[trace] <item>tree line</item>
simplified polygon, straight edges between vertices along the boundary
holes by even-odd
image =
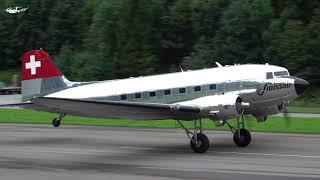
[[[1,69],[20,67],[20,58],[25,51],[37,48],[43,48],[50,54],[66,76],[74,80],[101,80],[179,71],[179,65],[184,69],[194,69],[214,67],[216,60],[222,64],[266,63],[284,66],[288,68],[291,74],[303,77],[314,83],[320,83],[320,2],[312,0],[59,0],[55,1],[47,0],[1,0],[0,5],[1,10],[12,6],[29,7],[26,12],[12,15],[0,10],[0,53]]]

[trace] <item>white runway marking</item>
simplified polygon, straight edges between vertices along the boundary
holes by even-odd
[[[209,169],[191,168],[174,168],[174,170],[184,171],[193,172],[213,172],[231,174],[243,174],[258,175],[271,176],[275,175],[285,177],[302,177],[317,178],[320,176],[317,174],[304,174],[283,172],[279,172],[263,171],[258,172],[253,170],[252,171],[248,170],[234,169],[232,171],[224,169],[214,168],[216,169]],[[173,168],[160,167],[156,166],[157,167],[151,166],[144,166],[143,168],[147,169],[151,169],[160,170],[158,169],[165,170],[173,170]]]
[[[190,152],[190,150],[181,150],[175,149],[161,148],[154,148],[140,147],[130,147],[124,146],[126,147],[119,147],[122,149],[129,149],[144,150],[160,150],[164,151],[168,150],[173,151],[186,152]]]
[[[64,148],[26,148],[22,149],[16,148],[1,148],[0,152],[18,152],[29,153],[33,153],[37,152],[38,153],[46,153],[63,154],[81,154],[85,155],[96,154],[100,154],[108,152],[108,150],[96,150],[92,149],[88,150],[70,149]]]
[[[253,155],[268,156],[286,157],[293,157],[308,158],[320,158],[320,156],[314,156],[302,155],[286,154],[276,154],[260,153],[253,153],[247,152],[249,153],[233,152],[223,152],[211,151],[211,152],[227,154],[232,154],[247,155]]]
[[[109,150],[92,150],[94,149],[86,150],[73,149],[61,148],[54,148],[36,149],[32,148],[22,149],[2,148],[1,151],[10,151],[31,152],[37,152],[42,153],[40,152],[53,153],[74,154],[74,153],[79,154],[85,154],[104,153],[108,151]],[[291,154],[277,154],[263,153],[245,152],[241,152],[223,151],[225,152],[217,151],[208,151],[213,153],[222,154],[228,154],[249,155],[265,156],[284,157],[288,157],[309,158],[319,158],[320,160],[320,156],[303,155]],[[165,151],[170,151],[187,152],[191,152],[191,150],[185,149],[187,150],[176,149],[162,148],[158,148],[138,147],[131,147],[125,146],[123,147],[118,147],[121,149],[127,149],[144,150]]]
[[[60,154],[58,153],[69,154],[88,154],[86,155],[97,153],[104,153],[108,151],[109,150],[92,150],[94,149],[86,150],[73,149],[61,148],[54,148],[36,149],[32,148],[18,149],[6,148],[2,148],[1,151],[9,151],[26,152],[51,153],[55,153]],[[209,151],[207,152],[212,152],[218,154],[227,154],[248,155],[266,156],[281,157],[287,157],[308,158],[315,158],[320,159],[320,156],[303,155],[291,154],[279,154],[263,153],[245,152],[241,152],[223,151],[225,152],[217,151]],[[187,149],[185,150],[179,149],[159,148],[138,147],[131,147],[125,146],[123,147],[118,147],[121,149],[127,149],[144,150],[165,151],[189,152],[191,152],[192,151]]]
[[[231,154],[246,155],[250,155],[267,156],[284,157],[290,157],[307,158],[320,158],[320,156],[303,155],[289,154],[275,154],[263,153],[259,153],[241,152],[235,152],[229,151],[231,152],[225,151],[226,152],[216,151],[210,151],[208,152],[212,152],[220,154]],[[128,149],[146,150],[167,150],[183,152],[190,152],[190,150],[185,150],[171,149],[159,148],[155,148],[137,147],[121,147],[119,148]]]

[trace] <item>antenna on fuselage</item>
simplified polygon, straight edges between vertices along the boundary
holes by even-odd
[[[223,67],[219,62],[215,62],[218,67]]]
[[[180,65],[179,66],[179,67],[181,71],[181,72],[185,72],[184,71]]]

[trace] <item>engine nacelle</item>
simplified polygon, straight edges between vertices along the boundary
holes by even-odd
[[[209,118],[215,121],[225,120],[233,118],[239,117],[244,110],[245,108],[249,106],[249,103],[244,103],[240,97],[236,95],[219,95],[221,96],[216,96],[217,99],[212,101],[217,102],[219,102],[213,106],[212,105],[209,109]]]
[[[267,120],[267,116],[253,116],[256,118],[257,122],[265,122]]]
[[[221,95],[207,96],[188,101],[180,102],[173,105],[175,105],[181,106],[179,105],[188,106],[197,106],[201,108],[201,117],[209,118],[215,121],[219,121],[222,120],[222,121],[240,116],[243,111],[249,107],[249,103],[242,102],[242,100],[238,95],[232,94],[225,94]]]
[[[282,109],[282,106],[278,105],[279,106],[273,105],[275,106],[268,106],[256,107],[249,112],[250,113],[256,118],[258,122],[265,122],[267,120],[267,116],[274,115],[280,113]]]

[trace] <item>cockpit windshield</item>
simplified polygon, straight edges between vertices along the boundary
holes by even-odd
[[[286,71],[276,71],[278,72],[274,72],[274,76],[278,77],[285,76],[289,76],[288,72]]]

